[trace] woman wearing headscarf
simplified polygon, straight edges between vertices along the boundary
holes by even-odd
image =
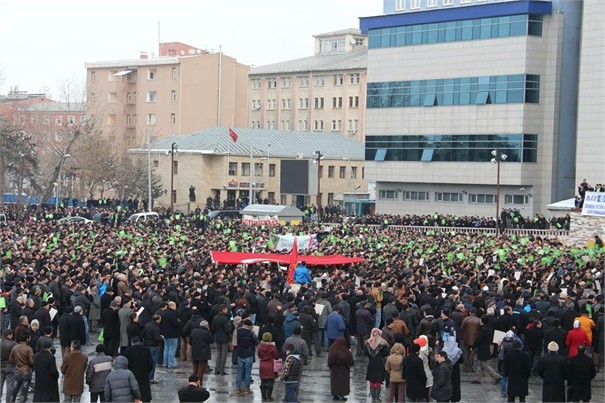
[[[431,395],[431,391],[433,384],[433,374],[432,370],[435,369],[430,367],[435,366],[432,349],[429,346],[429,341],[427,335],[421,335],[413,341],[420,346],[419,356],[422,360],[425,373],[427,381],[425,386],[427,391],[427,401]]]
[[[278,375],[274,368],[274,360],[280,359],[280,355],[272,339],[271,333],[266,332],[262,334],[262,340],[258,348],[258,356],[260,360],[259,367],[259,375],[261,379],[260,389],[262,397],[262,401],[273,401],[272,395],[275,379]]]
[[[380,400],[380,395],[382,383],[385,378],[385,359],[389,353],[389,347],[387,341],[382,338],[382,331],[377,328],[372,329],[370,338],[366,342],[365,355],[369,357],[366,374],[366,379],[370,384],[370,393],[373,402]]]
[[[388,357],[386,361],[385,369],[389,376],[390,382],[389,395],[386,402],[392,402],[394,398],[396,402],[405,402],[405,380],[402,376],[401,366],[405,353],[405,347],[400,343],[395,343],[391,349]],[[373,396],[372,402],[380,401],[379,396]]]
[[[460,369],[460,364],[463,363],[463,355],[462,351],[458,346],[455,336],[451,336],[444,340],[444,344],[442,351],[446,352],[453,368],[451,379],[452,385],[452,396],[450,400],[452,402],[459,402],[461,399],[461,389],[460,384],[461,380]]]
[[[350,393],[350,369],[353,365],[353,356],[351,351],[348,347],[344,338],[345,337],[338,337],[330,347],[328,353],[328,366],[330,369],[330,375],[331,393],[333,396],[333,400],[346,400],[346,396]]]

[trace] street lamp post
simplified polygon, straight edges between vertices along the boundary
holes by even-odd
[[[148,151],[147,155],[148,159],[148,200],[147,211],[152,212],[152,184],[151,161],[151,126],[147,125],[147,141]]]
[[[178,149],[178,148],[177,144],[173,142],[171,145],[171,170],[170,201],[170,210],[171,214],[173,213],[174,197],[173,198],[174,188],[174,156],[176,151],[177,153]]]
[[[58,176],[57,187],[55,203],[55,208],[58,209],[59,205],[59,198],[61,194],[61,189],[60,189],[62,182],[62,170],[63,164],[66,158],[70,158],[72,156],[69,154],[62,154],[61,157],[59,164],[59,171]]]
[[[320,184],[321,176],[321,160],[323,156],[320,151],[316,151],[315,154],[317,169],[317,192],[316,201],[318,220],[320,219],[321,215],[321,188]]]
[[[497,149],[491,151],[492,158],[491,163],[497,165],[497,169],[496,192],[496,218],[497,230],[499,234],[500,232],[500,173],[500,163],[505,161],[507,159],[507,155],[503,153]]]

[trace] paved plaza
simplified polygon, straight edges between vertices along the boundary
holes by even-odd
[[[227,375],[222,376],[210,374],[205,376],[204,386],[209,389],[211,395],[208,402],[261,402],[261,396],[259,388],[260,382],[258,375],[258,361],[253,365],[252,376],[254,383],[250,386],[255,394],[248,396],[238,396],[233,393],[236,375],[236,366],[231,366],[229,356],[226,368]],[[308,365],[304,369],[299,397],[301,402],[332,402],[330,391],[330,376],[325,353],[320,357],[313,357]],[[177,369],[173,370],[160,367],[156,370],[156,378],[161,380],[158,384],[152,385],[152,392],[153,402],[178,402],[177,392],[178,388],[184,386],[191,369],[191,364],[177,359]],[[506,402],[506,398],[501,398],[500,385],[496,386],[490,378],[484,378],[482,384],[473,384],[471,374],[462,373],[462,402]],[[366,357],[356,358],[352,374],[351,387],[351,393],[347,400],[351,402],[370,402],[368,383],[364,380],[367,362]],[[601,371],[593,381],[593,402],[605,402],[604,383],[605,375]],[[541,402],[542,381],[537,377],[530,379],[530,392],[526,402]],[[276,402],[281,401],[284,395],[284,387],[282,382],[276,381],[273,397]],[[90,402],[87,385],[82,398],[82,403]],[[94,347],[87,346],[84,350],[88,355],[95,356]],[[383,386],[382,400],[386,402],[388,392]],[[210,366],[214,368],[214,362],[210,361]],[[58,357],[58,367],[62,358]],[[32,393],[27,400],[31,401]],[[495,365],[495,359],[490,364]]]

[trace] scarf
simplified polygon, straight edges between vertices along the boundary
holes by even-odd
[[[458,361],[462,354],[462,350],[458,346],[455,337],[449,337],[445,342],[442,351],[446,352],[450,360],[452,365],[455,365],[457,361]]]
[[[379,328],[374,328],[371,332],[371,337],[367,341],[368,351],[370,355],[374,357],[379,353],[383,346],[387,346],[389,344],[381,336],[382,332]]]

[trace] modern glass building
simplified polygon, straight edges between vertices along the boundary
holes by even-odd
[[[495,215],[498,195],[500,209],[517,208],[526,216],[544,212],[548,203],[573,196],[575,187],[576,131],[579,53],[582,0],[384,0],[384,15],[360,18],[361,32],[368,35],[367,97],[365,151],[367,180],[376,182],[377,213],[407,213],[428,214],[436,212],[460,215]],[[498,165],[490,163],[494,150],[507,156]],[[498,170],[500,187],[497,193]]]

